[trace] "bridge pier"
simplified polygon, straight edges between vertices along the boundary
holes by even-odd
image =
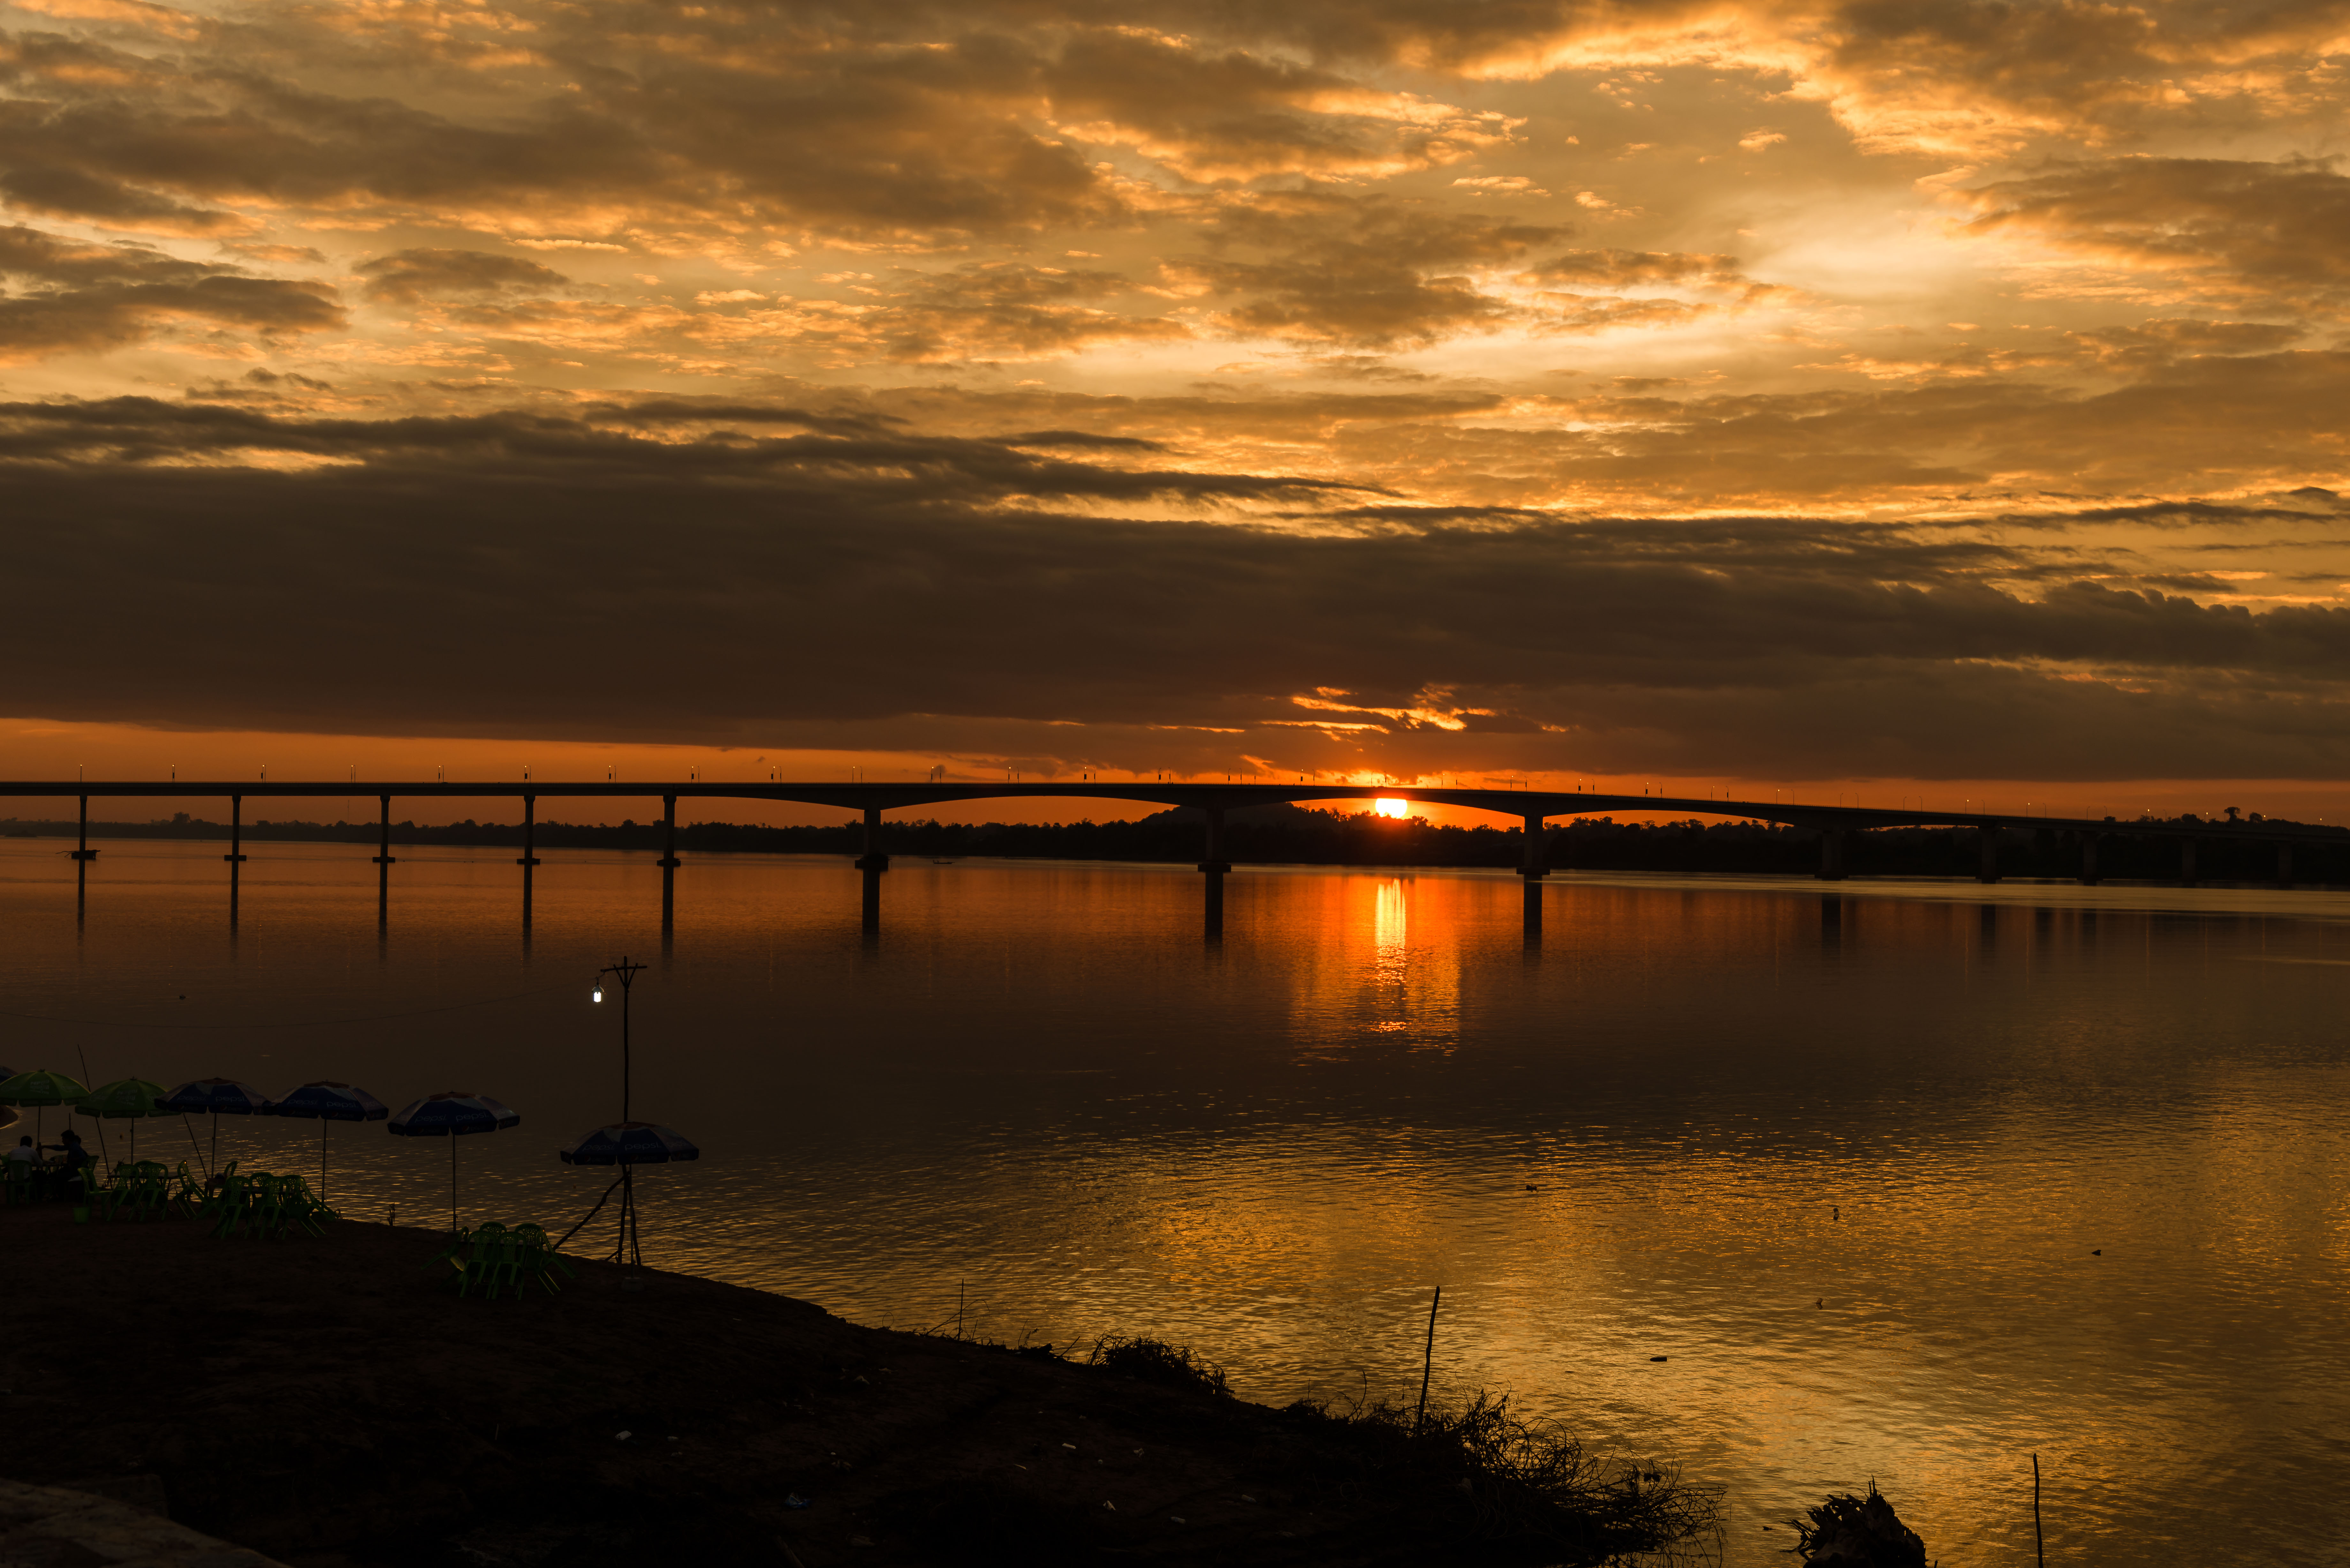
[[[2291,888],[2293,884],[2293,846],[2289,842],[2281,842],[2276,846],[2276,867],[2275,881],[2280,888]]]
[[[674,905],[674,873],[680,862],[675,853],[675,795],[663,795],[664,813],[662,822],[662,854],[659,863],[662,870],[661,929],[664,939],[673,934]]]
[[[2182,836],[2179,840],[2180,862],[2179,880],[2186,885],[2192,886],[2198,881],[2198,849],[2196,837],[2189,836]]]
[[[231,928],[234,928],[238,922],[241,866],[247,857],[241,852],[241,819],[242,795],[232,795],[232,831],[231,852],[223,858],[231,866],[229,912]]]
[[[1840,828],[1826,828],[1820,831],[1819,847],[1820,857],[1816,878],[1823,880],[1844,880],[1848,877],[1846,859],[1847,845],[1847,831]]]
[[[534,870],[540,863],[534,854],[536,794],[525,794],[524,798],[525,811],[523,855],[517,862],[522,868],[522,925],[526,934],[531,929],[533,920]]]
[[[389,868],[395,861],[389,852],[390,810],[391,796],[380,795],[380,832],[379,853],[373,862],[379,866],[379,931],[388,929],[389,884]]]
[[[863,814],[862,854],[855,862],[862,876],[861,902],[861,929],[869,935],[879,934],[880,920],[880,876],[889,869],[889,857],[879,849],[880,807],[866,807]]]
[[[1522,864],[1519,874],[1530,881],[1546,877],[1548,869],[1544,827],[1546,817],[1541,813],[1527,813],[1523,817]]]
[[[2098,860],[2099,835],[2093,832],[2083,832],[2076,836],[2079,841],[2079,861],[2078,882],[2085,886],[2095,886],[2099,881]]]
[[[1207,877],[1204,885],[1203,915],[1206,940],[1212,944],[1222,941],[1224,907],[1224,877],[1232,868],[1223,853],[1224,807],[1206,806],[1202,808],[1204,822],[1203,847],[1204,857],[1196,868]]]
[[[1204,857],[1198,866],[1198,870],[1211,876],[1220,876],[1232,870],[1231,865],[1224,858],[1222,842],[1224,824],[1224,808],[1220,806],[1203,807],[1205,825],[1203,846]]]
[[[1978,828],[1979,851],[1977,879],[1981,884],[1994,884],[2001,879],[1999,861],[1999,836],[2001,829],[1998,824],[1986,824]]]

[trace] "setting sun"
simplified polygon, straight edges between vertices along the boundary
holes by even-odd
[[[1399,798],[1384,797],[1375,800],[1375,810],[1378,815],[1388,817],[1405,818],[1410,815],[1410,803]]]

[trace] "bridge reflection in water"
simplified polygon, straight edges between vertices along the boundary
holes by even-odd
[[[879,838],[885,812],[987,799],[1098,800],[1197,809],[1202,816],[1203,925],[1209,941],[1221,940],[1224,923],[1226,813],[1253,806],[1362,798],[1367,794],[1488,812],[1519,821],[1525,933],[1530,948],[1539,941],[1543,908],[1539,883],[1550,872],[1547,825],[1555,819],[1620,813],[1767,822],[1795,826],[1817,835],[1819,879],[1846,877],[1852,834],[1882,828],[1945,826],[1976,834],[1978,881],[1998,882],[2000,833],[2018,822],[2062,837],[2082,884],[2097,882],[2099,842],[2115,837],[2176,839],[2181,883],[2197,880],[2197,846],[2205,839],[2272,846],[2278,886],[2293,885],[2295,845],[2339,845],[2345,830],[2282,824],[2189,824],[2043,816],[2017,819],[1993,814],[1522,789],[1392,786],[1300,780],[1294,784],[1179,781],[1048,783],[560,783],[520,782],[193,781],[0,781],[0,797],[78,797],[78,909],[87,908],[87,868],[99,852],[88,846],[88,802],[93,798],[227,798],[231,806],[227,888],[230,924],[238,919],[244,803],[248,798],[326,798],[373,794],[379,800],[378,924],[389,928],[393,799],[516,798],[522,803],[521,920],[527,932],[533,915],[536,808],[540,798],[661,800],[661,932],[674,933],[677,804],[681,799],[734,799],[840,807],[862,814],[860,920],[868,938],[878,938],[881,921],[881,878],[890,864]]]

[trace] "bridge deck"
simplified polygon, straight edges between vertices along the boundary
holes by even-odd
[[[411,798],[568,798],[743,799],[888,812],[977,800],[1025,798],[1086,800],[1223,809],[1378,796],[1479,810],[1518,820],[1631,813],[1765,821],[1824,831],[1914,826],[2001,828],[2022,826],[2054,831],[2289,843],[2334,841],[2348,830],[2328,826],[2159,822],[2145,819],[2082,818],[1629,794],[1435,786],[1381,786],[1305,781],[1291,784],[1186,781],[951,783],[424,781],[0,781],[0,797],[92,798],[325,798],[356,796]]]

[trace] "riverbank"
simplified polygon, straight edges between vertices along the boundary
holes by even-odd
[[[74,1224],[63,1206],[0,1211],[0,1252],[11,1279],[0,1360],[11,1440],[0,1474],[41,1485],[157,1476],[174,1520],[303,1568],[488,1563],[570,1568],[663,1562],[739,1565],[1147,1562],[1251,1565],[1559,1562],[1556,1543],[1501,1538],[1492,1499],[1441,1477],[1384,1469],[1358,1429],[1029,1351],[856,1326],[804,1302],[702,1280],[588,1262],[562,1294],[485,1302],[452,1293],[437,1232],[350,1220],[302,1242],[217,1241],[191,1220]]]

